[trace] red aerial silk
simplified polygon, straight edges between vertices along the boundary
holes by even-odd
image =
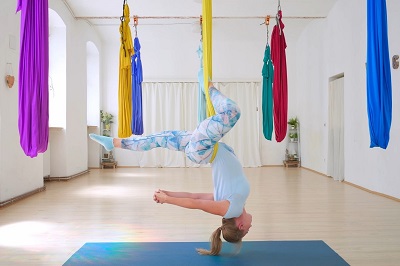
[[[20,144],[25,154],[31,157],[36,157],[38,153],[42,153],[47,150],[49,134],[49,94],[48,79],[49,65],[48,0],[17,0],[17,12],[21,10],[20,51],[19,74],[19,117],[18,122],[20,137]]]
[[[283,32],[284,26],[281,19],[282,17],[282,12],[280,9],[278,12],[278,18],[279,24],[274,26],[271,38],[271,57],[274,67],[273,91],[274,107],[274,117],[275,135],[277,142],[281,142],[286,136],[287,130],[287,122],[288,100],[288,88],[287,75],[286,52],[285,53],[286,45],[285,37]]]

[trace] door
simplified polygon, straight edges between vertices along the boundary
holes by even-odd
[[[340,181],[344,181],[344,78],[343,76],[336,79],[330,81],[329,92],[329,123],[328,130],[329,128],[328,139],[328,176],[330,176],[335,180]]]

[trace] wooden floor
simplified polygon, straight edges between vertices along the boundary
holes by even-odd
[[[195,210],[188,210],[165,204],[155,204],[152,200],[153,191],[159,188],[179,191],[212,192],[211,172],[209,168],[119,168],[117,169],[92,169],[90,173],[66,182],[47,182],[45,191],[11,205],[0,210],[0,265],[61,265],[86,242],[151,241],[208,241],[211,232],[220,225],[220,218]],[[251,184],[251,193],[246,206],[247,211],[253,214],[253,227],[244,240],[323,240],[352,265],[400,265],[400,203],[393,200],[378,196],[301,168],[267,167],[245,169]]]

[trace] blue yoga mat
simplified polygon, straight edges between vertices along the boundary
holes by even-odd
[[[99,266],[110,265],[140,265],[149,266],[153,265],[157,266],[164,265],[188,265],[192,266],[199,265],[243,265],[247,266],[256,265],[270,265],[311,266],[315,265],[332,266],[350,265],[344,260],[338,254],[322,241],[244,241],[241,251],[238,255],[233,255],[233,245],[224,242],[223,249],[220,256],[206,256],[198,255],[195,248],[209,248],[209,243],[203,242],[143,242],[87,243],[78,250],[64,265],[69,266],[74,265],[78,266],[93,265]]]

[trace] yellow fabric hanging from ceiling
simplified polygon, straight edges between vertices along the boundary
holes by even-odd
[[[204,84],[204,88],[206,99],[206,113],[208,117],[215,115],[215,111],[211,101],[208,88],[209,86],[209,80],[212,80],[212,0],[202,0],[202,30],[203,34],[202,39],[203,37],[203,70]],[[214,147],[213,153],[210,162],[211,164],[214,160],[218,150],[218,143],[216,143]]]
[[[123,17],[121,20],[120,30],[121,38],[119,69],[118,103],[119,108],[118,113],[118,137],[123,138],[128,137],[132,135],[131,125],[132,115],[132,80],[131,57],[134,53],[132,38],[130,29],[129,25],[130,19],[130,13],[128,4],[124,3],[123,10]]]
[[[203,41],[203,71],[205,94],[207,103],[206,110],[207,117],[215,115],[215,111],[211,102],[208,90],[209,84],[209,80],[212,80],[212,0],[203,0],[202,3],[203,4],[202,11],[202,27],[203,37],[202,35]]]

